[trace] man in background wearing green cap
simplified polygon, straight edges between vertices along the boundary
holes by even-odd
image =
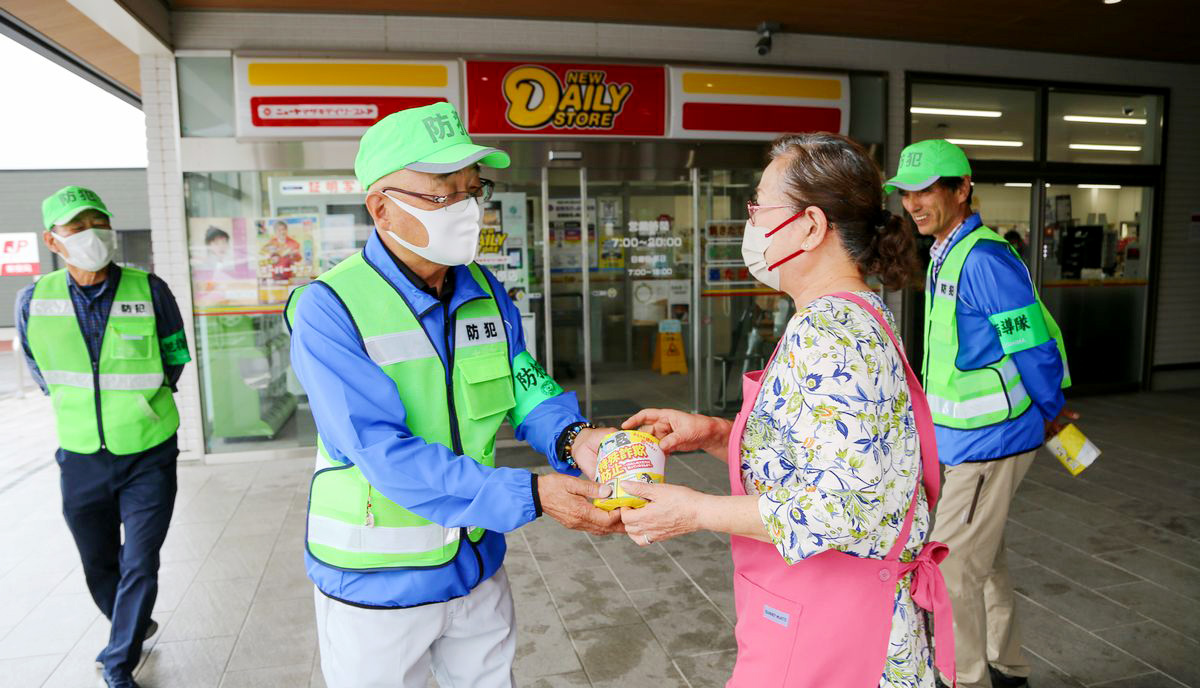
[[[1064,404],[1062,389],[1069,385],[1061,333],[1041,302],[1026,267],[1012,247],[972,211],[971,166],[962,150],[945,140],[925,140],[903,149],[897,174],[885,184],[885,192],[900,191],[902,204],[921,234],[934,238],[926,286],[924,384],[934,421],[945,482],[930,538],[950,545],[950,554],[940,565],[953,602],[958,686],[969,688],[1026,686],[1030,667],[1023,655],[1014,618],[1013,593],[1005,560],[1004,529],[1012,497],[1044,439],[1058,432]]]
[[[328,688],[424,687],[431,669],[442,686],[510,687],[516,643],[511,592],[504,568],[505,534],[545,514],[568,526],[598,535],[621,530],[618,514],[597,509],[589,501],[603,492],[594,482],[574,476],[594,474],[598,441],[607,432],[587,425],[573,393],[564,393],[526,350],[519,312],[494,276],[473,262],[480,234],[480,202],[489,199],[493,182],[480,177],[479,166],[508,167],[508,154],[472,143],[452,105],[442,103],[396,112],[373,125],[362,138],[354,167],[376,228],[364,248],[292,295],[287,308],[294,370],[308,394],[319,436],[317,464],[310,491],[305,558],[314,593],[322,669]],[[544,475],[495,465],[495,435],[506,419],[520,438],[546,456],[555,471]]]
[[[95,660],[108,687],[131,688],[143,641],[158,629],[151,616],[156,598],[159,552],[166,535],[175,500],[178,414],[171,394],[184,366],[189,360],[182,318],[168,286],[153,274],[112,263],[116,242],[108,208],[94,191],[70,185],[47,197],[42,204],[45,245],[68,264],[18,293],[15,318],[29,368],[41,389],[52,397],[60,447],[55,456],[60,467],[64,516],[79,551],[87,586],[96,605],[112,623],[108,643]]]

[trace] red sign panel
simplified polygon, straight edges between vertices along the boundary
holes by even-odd
[[[250,98],[251,118],[254,126],[263,127],[359,126],[369,126],[388,115],[401,110],[445,101],[445,98],[431,97],[331,96],[262,96]]]
[[[664,67],[626,65],[469,61],[466,65],[466,120],[469,133],[475,135],[661,137],[666,134],[666,71]]]
[[[841,109],[830,107],[795,106],[754,104],[750,105],[727,103],[689,102],[682,105],[682,124],[685,129],[740,132],[780,132],[823,131],[836,132],[840,131],[842,114]]]

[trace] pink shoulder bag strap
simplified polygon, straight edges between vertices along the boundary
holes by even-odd
[[[901,564],[900,574],[912,573],[911,593],[915,603],[923,609],[932,613],[934,620],[935,664],[944,677],[956,683],[952,608],[943,577],[938,566],[950,551],[944,543],[929,541],[914,561]],[[936,437],[931,414],[925,394],[894,333],[881,313],[858,295],[848,292],[838,292],[830,295],[843,298],[856,304],[872,316],[889,336],[904,366],[912,406],[916,422],[922,457],[921,480],[925,488],[929,511],[933,512],[940,494],[940,468],[936,446]],[[901,535],[907,539],[907,529]],[[910,512],[915,506],[915,496]]]

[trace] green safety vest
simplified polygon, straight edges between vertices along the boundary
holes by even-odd
[[[450,385],[440,356],[427,333],[402,296],[358,252],[318,278],[336,293],[358,329],[366,353],[397,386],[409,431],[430,443],[437,443],[487,466],[495,466],[495,436],[506,416],[517,426],[539,402],[563,391],[525,351],[510,362],[505,324],[489,284],[478,265],[469,265],[471,275],[488,296],[461,305],[446,326],[455,328]],[[446,528],[400,506],[371,486],[357,466],[332,459],[323,440],[319,436],[317,464],[310,490],[306,544],[309,553],[324,565],[353,572],[438,567],[455,558],[464,530],[471,542],[478,542],[486,532],[481,528]],[[285,310],[289,326],[293,326],[300,288],[294,291]],[[308,389],[310,395],[323,393]]]
[[[170,388],[165,383],[162,357],[147,272],[123,267],[104,333],[98,363],[93,364],[71,301],[65,268],[44,276],[35,284],[25,336],[50,394],[55,413],[59,445],[65,450],[86,455],[104,449],[121,456],[147,450],[169,439],[179,427],[179,417]]]
[[[980,241],[997,241],[1012,249],[1000,235],[981,225],[958,242],[944,260],[931,293],[926,295],[926,354],[923,367],[925,390],[935,424],[958,429],[974,429],[1001,423],[1020,416],[1032,403],[1010,354],[1038,345],[1052,338],[1056,341],[1064,368],[1063,388],[1071,386],[1061,331],[1034,288],[1036,302],[1026,307],[990,316],[989,320],[996,332],[1004,354],[998,361],[978,369],[961,371],[956,364],[959,351],[957,319],[958,284],[963,265],[972,248]],[[930,262],[927,285],[932,278],[934,264]]]

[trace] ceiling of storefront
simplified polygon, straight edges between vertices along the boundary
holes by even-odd
[[[752,30],[764,19],[781,23],[784,31],[956,44],[1130,58],[1200,62],[1193,26],[1183,19],[1195,11],[1195,0],[1125,0],[1109,6],[1101,0],[1011,0],[985,3],[960,0],[908,0],[899,3],[880,0],[839,0],[835,3],[747,0],[734,4],[724,0],[622,0],[572,4],[558,0],[458,0],[452,3],[436,0],[166,0],[175,10],[245,10],[264,11],[410,14],[417,15],[521,18],[671,25]]]

